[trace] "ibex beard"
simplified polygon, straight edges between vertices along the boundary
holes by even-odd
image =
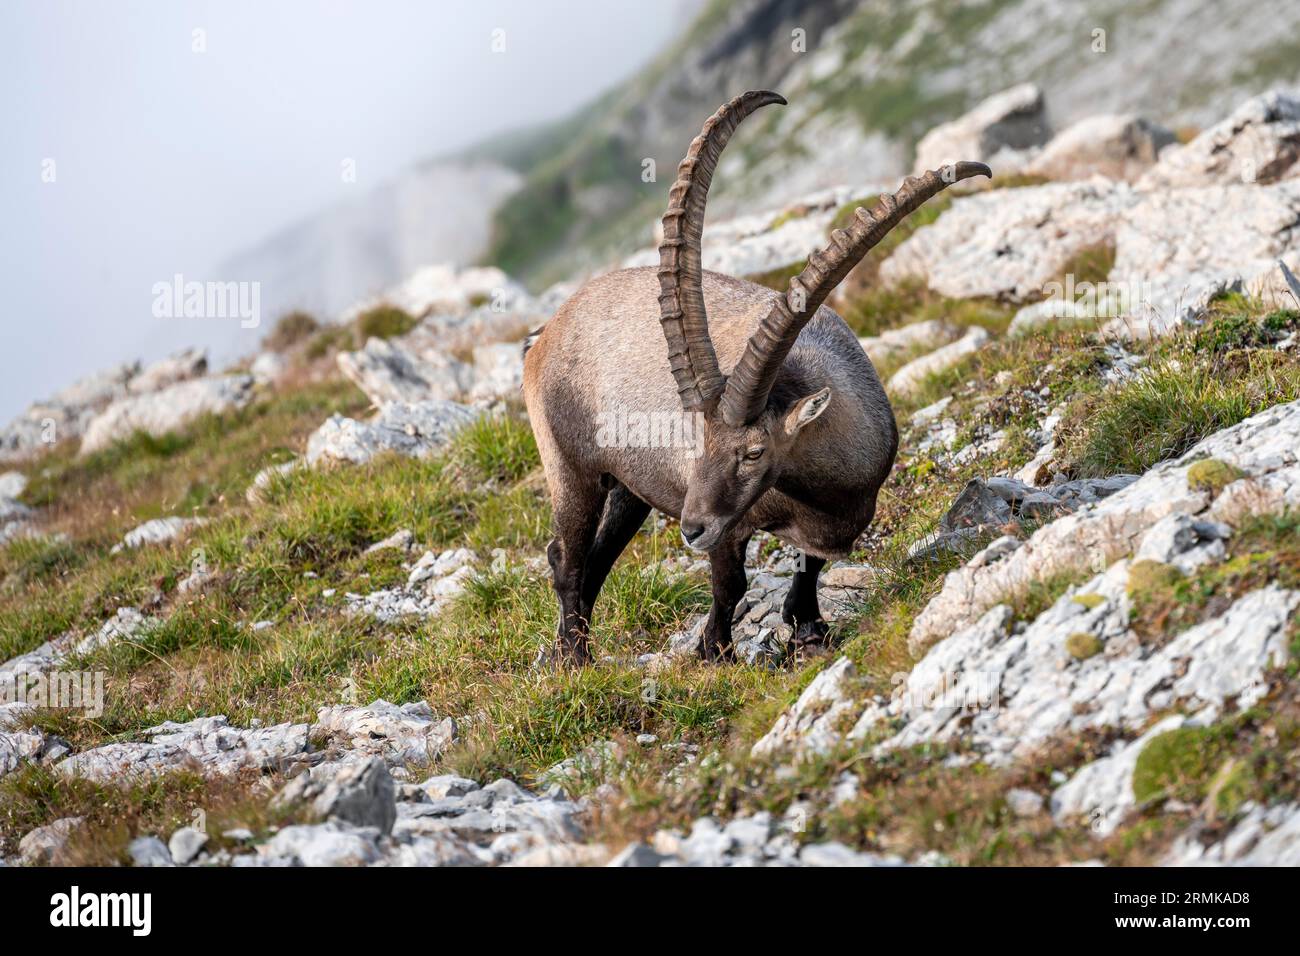
[[[872,210],[858,209],[846,229],[833,231],[829,246],[813,254],[785,294],[700,268],[700,239],[709,185],[721,152],[738,124],[756,108],[785,101],[773,92],[755,91],[734,98],[715,112],[692,143],[669,194],[660,267],[619,270],[586,283],[557,312],[525,352],[524,393],[552,498],[554,535],[547,551],[560,608],[554,659],[582,664],[591,660],[587,631],[597,597],[612,566],[653,508],[679,519],[685,543],[710,557],[712,602],[700,650],[707,660],[731,659],[731,614],[747,587],[744,563],[747,543],[757,529],[769,532],[807,555],[792,581],[781,612],[798,643],[822,640],[827,631],[816,596],[817,578],[827,560],[848,554],[874,515],[878,490],[892,469],[899,437],[892,409],[872,364],[845,322],[822,303],[849,271],[903,218],[950,183],[991,172],[980,163],[959,163],[906,180],[896,194],[883,196]],[[679,409],[702,420],[699,443],[601,442],[597,437],[614,407],[649,420]],[[657,320],[667,347],[651,332]]]

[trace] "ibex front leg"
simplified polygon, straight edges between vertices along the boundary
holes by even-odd
[[[548,546],[547,552],[559,605],[559,617],[554,655],[554,661],[580,664],[590,663],[591,658],[588,641],[588,610],[583,601],[584,572],[604,503],[606,492],[598,482],[582,482],[576,479],[557,484],[564,491],[553,500],[555,536]]]
[[[703,634],[700,651],[702,658],[709,661],[734,661],[734,649],[732,645],[732,618],[734,610],[747,589],[747,580],[744,563],[750,534],[746,532],[725,538],[709,553],[713,603]]]
[[[817,595],[817,579],[826,562],[823,558],[804,554],[804,566],[795,573],[782,609],[782,619],[794,629],[793,643],[797,647],[824,643],[829,629],[820,610]]]

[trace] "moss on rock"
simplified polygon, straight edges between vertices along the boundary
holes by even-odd
[[[1175,585],[1184,575],[1174,566],[1153,560],[1143,559],[1133,562],[1130,568],[1127,592],[1130,597],[1150,594]]]
[[[1103,642],[1093,634],[1086,632],[1077,632],[1070,634],[1065,643],[1065,648],[1072,657],[1080,661],[1089,659],[1102,651],[1104,647]]]
[[[1137,758],[1133,778],[1133,794],[1140,804],[1160,797],[1186,800],[1198,800],[1204,797],[1213,773],[1221,764],[1224,748],[1223,736],[1215,727],[1182,727],[1158,735],[1148,742]]]
[[[1187,480],[1189,487],[1195,490],[1207,490],[1214,494],[1218,493],[1223,487],[1244,476],[1244,472],[1228,462],[1212,458],[1195,462],[1187,470]]]

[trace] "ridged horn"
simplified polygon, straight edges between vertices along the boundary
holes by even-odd
[[[991,177],[991,169],[981,162],[961,162],[906,179],[897,192],[882,196],[870,212],[858,207],[848,228],[832,232],[830,245],[810,256],[805,268],[791,280],[789,292],[779,297],[751,337],[742,356],[727,381],[718,408],[727,424],[734,426],[754,422],[763,412],[779,370],[800,332],[835,287],[888,232],[923,203],[953,183],[977,175]]]
[[[659,268],[661,323],[668,348],[669,362],[684,410],[711,409],[723,391],[724,384],[709,334],[702,289],[701,240],[709,185],[721,153],[740,122],[757,109],[772,103],[786,104],[785,98],[772,91],[750,91],[735,97],[717,110],[692,142],[677,171],[677,178],[670,191],[668,208],[662,220],[664,237],[659,249],[661,260]]]

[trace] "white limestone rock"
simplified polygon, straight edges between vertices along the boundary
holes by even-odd
[[[1041,89],[1031,83],[1024,83],[989,97],[963,116],[930,130],[917,144],[914,172],[918,173],[960,161],[989,161],[1006,151],[1021,151],[1047,142],[1051,132]]]
[[[420,701],[399,706],[380,699],[365,707],[339,705],[323,707],[318,712],[313,732],[326,734],[334,746],[364,755],[382,756],[391,767],[425,766],[434,761],[456,737],[456,723],[450,718],[436,719],[426,702]]]
[[[1204,131],[1186,145],[1163,151],[1159,162],[1139,180],[1139,189],[1152,190],[1237,183],[1268,184],[1300,174],[1300,99],[1294,91],[1276,89],[1245,101],[1225,119]]]
[[[143,546],[164,543],[182,536],[193,528],[201,526],[207,522],[204,518],[172,516],[163,518],[152,519],[137,526],[127,533],[119,544],[113,547],[113,554],[126,549],[135,549]]]
[[[966,357],[982,348],[992,340],[992,336],[983,327],[971,326],[961,338],[906,364],[891,377],[888,384],[890,391],[898,395],[906,395],[920,387],[929,377],[943,372],[953,367]]]
[[[1096,176],[1085,181],[987,191],[957,198],[937,221],[914,232],[881,264],[880,275],[883,282],[895,285],[908,280],[920,280],[940,294],[955,298],[991,297],[1018,303],[1029,303],[1049,294],[1048,283],[1059,281],[1068,263],[1086,249],[1115,242],[1117,222],[1138,197],[1128,185]]]
[[[336,360],[340,370],[364,392],[373,404],[380,405],[391,402],[414,403],[436,400],[448,401],[458,398],[467,390],[471,377],[469,368],[457,359],[439,352],[417,355],[391,340],[372,337],[365,344],[364,348],[355,352],[340,352]]]
[[[180,428],[205,413],[219,414],[242,407],[250,400],[253,379],[246,375],[208,377],[178,382],[159,391],[117,399],[89,422],[83,436],[80,451],[83,455],[101,449],[138,431],[159,436]]]
[[[958,339],[963,333],[963,329],[943,319],[932,319],[913,323],[885,331],[876,336],[859,338],[859,342],[873,364],[877,366],[909,355],[920,349],[934,349]]]
[[[855,712],[854,689],[856,670],[848,657],[841,657],[818,674],[802,693],[793,706],[781,715],[768,733],[752,746],[751,755],[757,757],[770,757],[784,752],[798,755],[826,753],[841,740],[841,725],[846,717]]]
[[[1145,746],[1157,736],[1185,725],[1188,720],[1180,715],[1174,715],[1159,722],[1138,739],[1115,746],[1111,754],[1081,768],[1064,784],[1054,791],[1051,797],[1052,816],[1059,825],[1068,825],[1082,820],[1096,837],[1105,837],[1114,832],[1136,805],[1132,784],[1137,760]]]
[[[1206,839],[1199,825],[1177,840],[1160,862],[1166,866],[1218,866],[1223,865],[1300,867],[1300,804],[1288,801],[1268,808],[1253,803],[1243,807],[1243,815],[1226,835],[1216,840]]]
[[[1151,192],[1124,210],[1115,233],[1116,259],[1109,278],[1128,292],[1123,312],[1105,325],[1105,331],[1123,337],[1148,337],[1162,334],[1197,317],[1214,296],[1226,290],[1246,290],[1275,281],[1279,257],[1300,264],[1300,182],[1290,181],[1269,186],[1231,184]]]
[[[1132,182],[1153,165],[1166,147],[1177,141],[1171,130],[1132,114],[1098,114],[1081,119],[1055,135],[1026,166],[1025,173],[1057,180],[1081,180],[1096,175]]]
[[[324,463],[342,463],[363,464],[382,452],[390,451],[405,456],[421,458],[432,456],[442,449],[459,429],[475,419],[481,412],[450,401],[430,400],[410,404],[395,402],[384,404],[375,420],[362,422],[334,414],[309,438],[306,456],[307,464],[314,467]]]
[[[1020,548],[995,563],[977,566],[971,563],[948,574],[941,592],[916,616],[908,646],[918,656],[934,642],[976,622],[991,606],[1015,599],[1034,583],[1130,555],[1143,533],[1167,514],[1181,512],[1234,526],[1250,514],[1271,513],[1300,504],[1300,401],[1273,407],[1201,441],[1182,457],[1158,464],[1126,488],[1089,507],[1051,522],[1034,533]],[[1219,458],[1237,467],[1249,477],[1226,486],[1218,495],[1187,485],[1187,470],[1198,458]]]

